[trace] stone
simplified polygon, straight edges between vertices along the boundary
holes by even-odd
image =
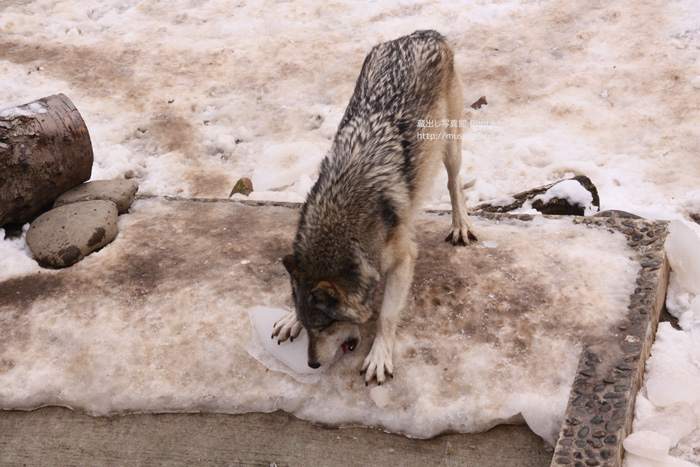
[[[99,180],[84,183],[64,193],[57,198],[53,206],[55,208],[74,203],[86,201],[100,200],[111,201],[117,206],[118,212],[120,214],[126,213],[134,201],[136,192],[138,191],[138,184],[132,180]]]
[[[628,219],[641,219],[641,216],[636,215],[625,211],[619,210],[607,210],[605,211],[601,211],[595,214],[594,213],[594,217],[601,217],[610,218],[612,217]],[[627,222],[622,222],[622,224],[629,227],[633,227],[634,224]]]
[[[248,196],[254,191],[252,182],[250,178],[244,177],[237,181],[232,190],[229,196],[230,197],[238,193]]]
[[[38,217],[31,225],[27,233],[26,241],[40,265],[53,268],[60,268],[72,266],[89,254],[103,247],[114,239],[118,230],[117,220],[118,212],[116,204],[110,201],[96,200],[75,203],[58,207],[47,212]]]

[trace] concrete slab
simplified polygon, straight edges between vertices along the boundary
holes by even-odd
[[[258,381],[271,381],[256,362],[232,344],[248,324],[227,318],[226,308],[265,303],[289,306],[287,293],[279,296],[288,279],[279,261],[291,243],[298,205],[272,209],[269,203],[261,203],[268,215],[251,215],[251,205],[201,200],[150,201],[154,211],[143,211],[129,220],[113,245],[67,271],[36,274],[0,283],[0,317],[5,334],[0,338],[1,405],[6,408],[30,408],[42,405],[67,405],[96,414],[117,411],[230,411],[238,389],[254,386],[259,393],[251,410],[266,412],[277,409]],[[398,345],[404,373],[431,374],[440,397],[465,396],[483,383],[490,390],[499,384],[514,385],[524,377],[544,392],[555,386],[569,393],[568,382],[538,372],[532,355],[558,356],[561,351],[578,360],[578,345],[587,345],[581,365],[589,366],[591,351],[617,344],[622,327],[641,335],[645,322],[636,316],[663,297],[665,264],[662,249],[665,226],[618,219],[568,218],[554,247],[544,242],[525,268],[519,245],[540,241],[532,236],[520,240],[492,232],[515,247],[499,251],[496,246],[470,250],[468,255],[455,254],[453,248],[436,240],[449,223],[449,217],[426,216],[418,229],[421,251],[409,313],[402,322],[402,333],[414,336],[410,347]],[[250,463],[304,464],[304,455],[313,451],[312,459],[334,459],[327,464],[373,462],[372,450],[403,455],[400,465],[421,465],[439,462],[458,465],[546,465],[552,458],[526,427],[499,427],[480,435],[451,435],[420,441],[372,430],[319,428],[285,414],[207,415],[130,415],[122,417],[93,418],[54,408],[28,412],[0,413],[0,429],[13,435],[0,443],[9,458],[25,457],[28,464],[43,455],[17,451],[41,438],[53,439],[58,450],[68,445],[84,454],[66,453],[57,463],[72,464],[104,455],[108,463],[128,459],[140,464],[167,462]],[[591,286],[585,257],[562,262],[572,245],[609,230],[621,232],[628,240],[638,282],[630,285],[630,311],[595,309],[602,303],[577,290]],[[359,387],[355,389],[357,362],[347,358],[347,364],[332,366],[332,381],[351,382],[351,404],[364,414],[377,412]],[[508,364],[486,369],[482,377],[470,372],[479,350],[504,350]],[[556,447],[559,464],[576,463],[586,450],[577,447],[567,425],[559,435],[570,444]],[[319,404],[334,403],[335,386],[315,387],[316,394],[300,412],[310,419]],[[400,405],[407,414],[419,395],[400,378],[392,380]],[[203,290],[208,291],[206,306],[222,312],[188,330]],[[245,362],[244,371],[211,366],[208,357],[223,354]],[[531,216],[486,215],[495,224],[534,220]],[[635,385],[627,385],[622,416],[630,421]],[[44,373],[30,366],[54,352]],[[175,348],[202,354],[185,363]],[[445,415],[463,421],[473,412],[460,412],[454,408]],[[463,273],[457,278],[444,274],[448,262]],[[614,454],[607,465],[616,465],[621,437],[616,435]],[[584,223],[591,233],[567,229],[566,224]],[[114,335],[105,335],[99,320],[113,323]],[[141,365],[147,363],[140,375],[128,375],[131,365]],[[517,410],[499,421],[522,422]],[[571,284],[570,268],[577,269],[581,283]],[[388,426],[384,418],[371,418],[369,425]],[[465,360],[461,371],[449,371],[456,361]],[[180,396],[193,389],[194,403]],[[593,264],[605,274],[615,267]],[[572,392],[568,411],[578,408]],[[392,458],[376,458],[375,465],[391,462]],[[436,343],[447,344],[447,351],[435,350]],[[611,352],[629,362],[630,354]],[[640,353],[633,362],[643,365],[644,356]],[[582,423],[567,416],[565,425]],[[143,356],[142,342],[152,344]],[[125,362],[114,365],[117,352]],[[236,282],[243,277],[252,281],[247,285]],[[299,402],[287,404],[299,410]],[[547,315],[549,307],[559,314]],[[465,358],[465,351],[478,352]],[[543,334],[549,339],[536,343]]]
[[[332,429],[315,426],[285,413],[231,415],[217,414],[172,414],[93,417],[77,414],[67,409],[53,407],[30,412],[12,411],[0,412],[0,460],[1,465],[36,466],[65,466],[69,465],[102,466],[209,466],[232,465],[285,466],[361,466],[374,465],[421,466],[432,465],[478,467],[500,467],[504,466],[537,467],[549,464],[552,454],[544,449],[544,443],[525,426],[499,426],[485,433],[445,435],[427,440],[416,440],[375,430],[358,428]]]

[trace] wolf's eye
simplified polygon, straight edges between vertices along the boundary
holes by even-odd
[[[309,294],[308,300],[311,305],[321,310],[327,310],[337,306],[338,300],[324,290],[316,290]]]
[[[336,323],[336,321],[332,321],[327,324],[323,325],[322,325],[314,329],[316,332],[320,333],[325,331],[331,327]]]
[[[335,321],[326,314],[320,309],[314,309],[311,313],[309,317],[311,318],[310,327],[316,330],[323,330],[331,326]]]

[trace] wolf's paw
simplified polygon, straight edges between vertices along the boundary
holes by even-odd
[[[469,244],[470,240],[478,241],[477,237],[476,237],[466,224],[461,226],[453,226],[445,241],[450,242],[455,245],[465,246]]]
[[[393,379],[393,370],[392,356],[387,345],[381,342],[375,341],[371,349],[362,366],[360,374],[365,374],[366,386],[375,379],[379,385],[384,383],[387,375]]]
[[[302,324],[297,320],[295,312],[290,312],[286,314],[278,321],[274,325],[271,338],[278,337],[278,344],[287,340],[293,341],[300,333],[303,328]]]

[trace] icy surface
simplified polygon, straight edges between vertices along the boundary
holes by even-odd
[[[634,431],[652,432],[670,439],[670,455],[700,465],[700,315],[700,298],[698,286],[700,279],[700,241],[693,226],[675,220],[670,226],[670,231],[665,247],[672,269],[667,296],[667,310],[679,319],[681,330],[676,330],[667,322],[660,323],[646,368],[644,384],[636,400]],[[626,459],[626,467],[645,466],[634,456]]]
[[[654,460],[665,460],[668,454],[671,444],[671,440],[663,435],[647,431],[637,431],[624,440],[623,445],[627,451],[638,456]]]
[[[683,290],[696,296],[700,294],[700,238],[697,232],[687,224],[681,221],[672,221],[669,226],[669,236],[665,246],[666,253],[678,280]]]
[[[672,443],[668,437],[651,431],[641,431],[636,431],[625,439],[623,444],[628,454],[625,459],[624,465],[633,465],[641,467],[694,467],[696,464],[668,455],[669,449]]]
[[[256,306],[250,309],[249,314],[252,326],[255,331],[255,336],[249,344],[247,349],[250,354],[271,370],[286,372],[296,379],[304,382],[311,381],[318,381],[318,378],[305,378],[304,375],[318,375],[326,368],[313,369],[308,366],[307,350],[308,342],[308,336],[305,330],[301,332],[298,338],[281,343],[276,339],[271,338],[272,331],[274,324],[284,316],[289,310],[259,306]],[[264,351],[259,350],[261,345]]]
[[[305,419],[327,424],[374,426],[415,437],[430,437],[446,431],[481,431],[503,422],[528,422],[534,431],[552,443],[563,418],[582,343],[608,332],[624,316],[638,266],[623,235],[556,220],[534,222],[473,220],[478,232],[494,244],[456,248],[442,241],[450,223],[450,216],[420,215],[416,226],[420,250],[409,303],[399,322],[394,359],[396,376],[379,390],[366,386],[358,371],[373,339],[373,321],[362,327],[363,340],[355,351],[342,356],[322,374],[290,376],[289,371],[262,363],[249,354],[250,344],[261,341],[249,318],[249,311],[258,304],[280,309],[292,306],[289,280],[280,260],[290,249],[299,210],[280,208],[257,209],[232,203],[196,203],[142,200],[135,203],[130,214],[120,217],[120,234],[113,243],[69,269],[30,274],[0,283],[0,348],[0,407],[28,409],[50,404],[67,406],[92,414],[177,411],[243,412],[285,410]],[[273,315],[261,340],[269,340]]]

